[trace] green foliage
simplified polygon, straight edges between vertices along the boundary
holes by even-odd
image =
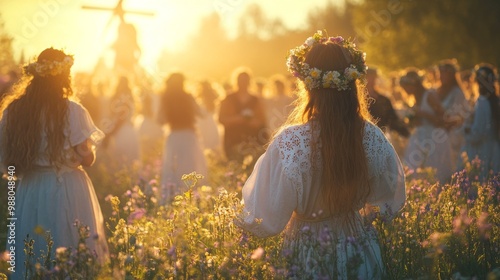
[[[13,53],[13,49],[12,45],[13,39],[5,30],[4,26],[4,22],[0,13],[0,74],[6,74],[10,70],[15,69],[15,63]]]
[[[74,226],[78,229],[79,237],[78,245],[74,248],[66,247],[53,248],[53,242],[52,237],[49,231],[44,233],[47,244],[47,251],[40,250],[41,254],[36,254],[35,241],[28,236],[24,241],[25,245],[25,271],[16,271],[16,273],[23,273],[25,279],[39,280],[46,279],[95,279],[99,277],[101,268],[97,261],[96,255],[91,252],[86,245],[86,241],[90,236],[88,226],[82,225],[80,222],[76,221]]]
[[[183,178],[190,187],[188,191],[178,196],[167,206],[157,205],[146,210],[142,207],[152,201],[157,201],[155,192],[148,196],[138,188],[128,195],[128,207],[122,208],[120,201],[116,196],[110,199],[116,214],[110,220],[108,226],[114,234],[108,240],[112,251],[116,252],[111,261],[111,269],[122,277],[133,279],[186,279],[197,278],[201,279],[236,278],[250,278],[254,275],[261,275],[265,278],[273,277],[269,268],[269,260],[251,259],[252,252],[260,246],[264,248],[276,243],[273,239],[262,241],[263,245],[255,240],[244,238],[243,231],[234,225],[233,220],[241,208],[240,200],[235,192],[231,193],[224,189],[215,190],[207,186],[196,187],[197,174],[191,174]],[[126,213],[132,211],[128,216],[128,220],[119,217],[121,209],[127,209]]]
[[[361,2],[353,11],[353,24],[364,51],[368,53],[367,59],[368,63],[381,66],[386,69],[392,70],[412,66],[423,68],[433,65],[440,60],[450,58],[457,58],[463,68],[472,68],[476,63],[487,62],[500,65],[500,57],[497,46],[500,45],[500,37],[497,32],[500,28],[498,17],[500,10],[500,2],[495,0],[483,0],[477,1],[455,0],[422,1],[402,0],[372,0]]]
[[[432,184],[420,174],[413,174],[407,184],[408,188],[408,199],[404,209],[391,223],[380,219],[375,222],[384,254],[384,261],[387,266],[391,279],[411,279],[427,276],[438,279],[449,279],[454,275],[484,279],[489,272],[500,266],[500,230],[499,223],[500,213],[499,202],[500,178],[497,177],[484,184],[474,181],[467,172],[463,171],[455,174],[451,184],[442,185],[438,184]]]
[[[247,234],[233,223],[242,208],[239,195],[242,182],[246,179],[246,175],[239,177],[229,172],[220,162],[213,176],[223,187],[198,186],[199,174],[194,173],[186,175],[184,179],[189,190],[165,205],[159,203],[161,197],[156,179],[141,185],[136,185],[121,196],[108,196],[113,213],[108,219],[107,226],[110,232],[108,240],[111,253],[110,260],[106,267],[100,268],[84,245],[84,237],[76,249],[55,249],[55,258],[49,260],[51,248],[44,259],[29,261],[35,274],[54,280],[55,275],[72,275],[73,279],[88,279],[77,275],[94,275],[90,278],[108,279],[303,279],[303,272],[295,262],[298,252],[282,250],[283,236],[261,239]],[[377,217],[373,223],[377,230],[388,279],[488,279],[497,279],[500,266],[500,176],[494,177],[484,184],[478,181],[474,163],[466,165],[466,170],[456,174],[451,183],[444,185],[433,183],[433,170],[422,170],[407,174],[407,203],[401,212],[394,214],[395,218]],[[315,251],[335,259],[335,252],[331,238],[307,241]],[[361,264],[359,256],[355,255],[349,261],[350,271],[354,271]],[[321,275],[328,275],[328,270],[320,261],[314,266]],[[348,240],[352,245],[362,247],[362,241]],[[28,241],[27,254],[35,251]],[[245,174],[244,168],[240,167],[238,172]],[[307,238],[307,229],[301,233]]]

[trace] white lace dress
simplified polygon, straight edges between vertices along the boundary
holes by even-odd
[[[423,119],[421,125],[416,128],[410,137],[405,151],[404,162],[409,168],[415,170],[419,168],[431,167],[435,169],[435,178],[442,183],[448,182],[455,168],[452,156],[451,134],[446,130],[442,128],[434,126],[430,121]],[[420,109],[430,114],[435,114],[428,101],[429,95],[437,93],[429,90],[424,93]]]
[[[354,209],[347,220],[343,217],[327,215],[322,209],[320,184],[321,170],[311,163],[311,123],[290,127],[281,132],[270,145],[266,152],[259,158],[251,175],[243,187],[243,196],[244,210],[241,217],[237,222],[241,227],[260,237],[275,236],[284,230],[284,250],[293,256],[295,267],[294,277],[299,279],[323,277],[330,279],[346,279],[354,276],[358,279],[381,279],[384,272],[379,245],[373,227],[364,223],[359,211],[366,203],[380,207],[380,212],[391,214],[401,209],[406,199],[403,167],[392,146],[387,140],[381,130],[373,124],[366,122],[363,142],[368,162],[371,191],[366,201],[360,201],[358,209]],[[362,261],[358,267],[350,268],[355,259]]]
[[[87,245],[89,249],[97,254],[98,259],[102,262],[108,258],[108,250],[104,228],[102,212],[91,181],[78,162],[74,162],[75,156],[74,147],[88,139],[95,144],[101,141],[104,135],[94,124],[89,114],[85,108],[77,103],[69,101],[68,110],[68,125],[65,130],[66,141],[63,152],[66,160],[58,170],[50,164],[46,151],[47,141],[46,135],[42,135],[39,156],[36,162],[37,168],[22,178],[16,185],[15,205],[16,229],[15,243],[16,261],[15,273],[11,275],[12,279],[25,279],[23,275],[25,268],[24,240],[28,234],[34,240],[35,254],[32,263],[36,263],[41,250],[47,251],[47,243],[44,236],[36,233],[40,231],[50,231],[54,243],[53,250],[59,247],[77,248],[79,237],[77,229],[74,225],[76,220],[90,229]]]

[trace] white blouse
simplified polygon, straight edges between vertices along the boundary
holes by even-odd
[[[311,165],[311,123],[294,126],[285,129],[275,138],[266,151],[258,160],[252,173],[243,187],[243,194],[244,211],[238,224],[243,228],[260,237],[267,237],[281,233],[289,223],[296,219],[303,221],[325,221],[325,217],[322,217],[320,185],[321,170]],[[365,203],[379,207],[382,214],[393,214],[400,210],[404,204],[406,198],[404,173],[402,165],[393,147],[378,127],[370,122],[366,122],[363,142],[368,163],[371,191],[365,202],[359,202],[360,210]],[[302,227],[305,223],[299,223]]]

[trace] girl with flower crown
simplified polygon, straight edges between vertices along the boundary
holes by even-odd
[[[365,222],[361,214],[376,210],[390,217],[405,204],[405,183],[402,165],[392,146],[378,127],[370,122],[365,103],[365,92],[357,88],[357,83],[366,73],[364,54],[351,43],[340,37],[326,37],[319,31],[303,45],[291,51],[288,61],[289,70],[300,80],[299,84],[302,88],[296,108],[288,122],[274,138],[265,153],[258,160],[242,191],[244,209],[236,223],[246,230],[260,237],[266,237],[284,233],[284,248],[290,260],[290,277],[301,279],[315,279],[319,278],[334,279],[383,279],[384,273],[380,248],[374,230],[369,222]]]
[[[47,246],[44,236],[40,234],[40,230],[49,231],[53,239],[53,248],[62,247],[74,247],[78,245],[79,237],[78,230],[74,225],[76,219],[90,228],[90,238],[86,239],[88,248],[97,255],[98,260],[105,261],[108,252],[101,210],[91,181],[82,167],[92,165],[95,158],[95,147],[105,136],[94,124],[87,110],[80,104],[70,100],[72,93],[70,74],[73,58],[58,50],[49,48],[39,54],[37,61],[26,66],[24,79],[27,85],[20,84],[14,94],[8,96],[2,106],[0,149],[0,161],[4,172],[13,170],[19,179],[16,183],[15,206],[16,229],[15,244],[9,244],[15,246],[16,266],[11,279],[24,279],[25,267],[24,240],[29,235],[35,242],[35,260],[39,257],[40,250],[46,250]]]
[[[474,107],[473,113],[466,123],[463,130],[465,133],[465,143],[461,150],[467,155],[468,160],[473,160],[477,157],[480,161],[480,171],[479,175],[481,180],[486,180],[492,170],[494,174],[500,171],[500,104],[495,83],[497,79],[496,71],[495,67],[489,64],[483,63],[476,66],[474,70],[474,79],[478,86],[479,96]],[[464,169],[464,163],[459,164],[460,169]]]

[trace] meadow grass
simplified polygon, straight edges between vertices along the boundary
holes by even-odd
[[[33,279],[61,279],[67,276],[76,279],[302,279],[293,263],[294,254],[282,250],[282,236],[263,239],[247,234],[235,225],[234,221],[241,209],[241,188],[251,170],[253,159],[248,157],[243,165],[224,161],[215,155],[210,155],[211,167],[207,185],[199,185],[200,174],[186,174],[184,178],[188,191],[169,201],[164,200],[158,179],[159,165],[144,165],[135,179],[123,172],[116,178],[98,178],[93,182],[106,182],[114,185],[112,194],[106,196],[107,207],[105,212],[110,250],[110,261],[101,267],[95,260],[95,256],[85,248],[85,225],[77,225],[82,233],[80,241],[74,248],[53,248],[39,244],[26,244],[27,252],[44,251],[43,257],[30,261]],[[493,176],[486,182],[479,182],[477,162],[472,162],[462,171],[455,174],[448,184],[434,183],[432,169],[407,171],[407,204],[391,221],[381,216],[374,216],[373,224],[377,230],[387,276],[391,279],[500,279],[500,175]],[[353,268],[360,264],[353,259]],[[50,235],[47,239],[50,245]]]

